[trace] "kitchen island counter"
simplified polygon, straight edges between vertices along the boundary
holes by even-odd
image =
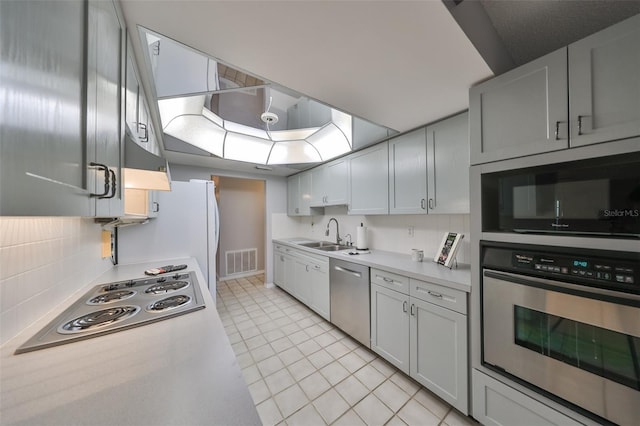
[[[194,259],[176,259],[132,265],[118,265],[75,293],[65,302],[2,346],[0,354],[0,423],[5,424],[58,425],[249,425],[261,423],[203,276]],[[52,320],[94,285],[142,277],[145,270],[162,264],[188,264],[186,271],[195,271],[207,308],[161,321],[89,339],[26,353],[14,355],[14,350]]]
[[[380,269],[419,280],[426,281],[467,292],[471,292],[471,269],[469,264],[461,264],[451,269],[438,264],[427,258],[422,262],[411,261],[411,255],[372,249],[367,254],[348,255],[349,250],[333,251],[323,251],[313,248],[306,247],[300,244],[313,240],[301,238],[284,238],[282,239],[274,239],[273,243],[280,244],[311,253],[343,260],[374,268]]]

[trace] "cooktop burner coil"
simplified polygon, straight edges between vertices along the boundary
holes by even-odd
[[[58,332],[65,334],[72,333],[78,333],[86,331],[90,331],[94,329],[110,325],[124,320],[136,314],[140,311],[140,307],[136,306],[119,306],[92,312],[67,322],[62,325],[58,328]]]
[[[186,281],[168,281],[166,282],[162,282],[151,286],[145,290],[145,293],[150,294],[159,294],[168,293],[186,288],[190,283]]]
[[[162,312],[180,307],[185,305],[191,302],[191,297],[184,295],[176,295],[170,297],[159,300],[148,305],[146,309],[149,312]]]
[[[130,290],[122,290],[118,291],[115,291],[96,296],[88,300],[86,304],[93,305],[101,305],[115,302],[128,299],[136,294],[136,291]]]

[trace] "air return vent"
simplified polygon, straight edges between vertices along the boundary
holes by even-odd
[[[226,276],[244,274],[257,271],[257,248],[249,248],[251,249],[234,250],[225,252],[226,264]]]

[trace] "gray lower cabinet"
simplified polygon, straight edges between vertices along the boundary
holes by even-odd
[[[406,374],[410,374],[410,355],[409,334],[410,328],[409,303],[409,296],[382,286],[372,283],[370,288],[371,300],[371,349]]]
[[[371,273],[371,342],[372,350],[463,413],[468,414],[468,401],[467,306],[466,293],[431,283],[412,279],[372,268]]]
[[[389,213],[388,176],[388,145],[386,141],[348,156],[349,166],[349,214],[370,215]]]
[[[330,320],[329,260],[326,256],[316,255],[279,244],[274,244],[274,283],[306,305],[325,319]]]
[[[473,417],[483,425],[494,426],[529,425],[543,426],[560,425],[577,426],[582,424],[551,408],[525,395],[497,380],[479,371],[474,369],[472,373],[473,393]]]

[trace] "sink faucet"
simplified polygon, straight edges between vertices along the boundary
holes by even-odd
[[[330,229],[329,228],[331,221],[334,221],[336,224],[336,244],[340,244],[342,240],[340,237],[339,232],[339,226],[338,221],[334,218],[330,218],[325,232],[325,236],[328,236],[329,234]]]

